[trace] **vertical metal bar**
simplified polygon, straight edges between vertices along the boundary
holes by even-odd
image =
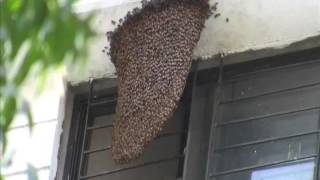
[[[81,179],[80,178],[82,175],[83,162],[84,158],[84,153],[83,153],[85,148],[86,142],[87,130],[88,124],[90,113],[90,108],[92,96],[93,85],[93,81],[94,80],[90,79],[89,84],[89,90],[87,106],[86,111],[85,125],[83,134],[83,138],[82,143],[80,155],[80,161],[79,166],[77,179]]]
[[[210,100],[214,102],[213,103],[211,119],[212,119],[212,123],[210,131],[209,146],[207,159],[206,180],[209,180],[211,176],[212,178],[212,173],[210,172],[212,167],[212,162],[211,162],[214,150],[214,148],[216,141],[217,138],[215,134],[216,132],[216,127],[217,127],[219,123],[217,117],[218,111],[218,107],[220,103],[221,89],[221,88],[223,81],[223,62],[222,57],[220,57],[219,74],[218,80],[216,84],[217,85],[213,84],[214,94],[212,99]]]
[[[69,145],[71,145],[70,148],[72,148],[71,157],[68,161],[70,161],[70,172],[67,177],[68,180],[71,180],[76,178],[78,171],[78,164],[77,160],[81,152],[79,154],[77,146],[78,148],[82,142],[80,138],[81,137],[82,127],[81,129],[82,125],[81,121],[85,115],[85,108],[82,104],[78,104],[79,108],[77,108],[78,112],[77,116],[74,120],[78,121],[77,122],[75,125],[77,126],[72,129],[69,131],[74,131],[73,137],[71,138],[74,142]]]
[[[188,98],[187,103],[187,110],[186,117],[185,117],[187,121],[185,130],[187,130],[187,134],[185,134],[184,145],[182,153],[184,154],[183,162],[181,164],[181,173],[182,179],[185,180],[187,175],[187,165],[189,160],[188,155],[189,150],[188,146],[190,141],[190,135],[189,131],[190,127],[190,119],[193,103],[192,103],[195,98],[195,92],[197,84],[198,70],[198,62],[197,61],[194,63],[193,70],[192,82],[188,84],[187,88],[186,88],[188,92],[187,95]]]
[[[314,178],[315,177],[314,179],[316,180],[320,180],[319,172],[320,168],[319,170],[320,166],[319,164],[320,162],[320,133],[319,131],[317,139],[318,143],[317,148],[317,156],[315,162],[316,163],[315,166],[315,174]],[[319,117],[318,124],[318,130],[320,130],[320,112],[319,110],[319,115],[318,119]]]

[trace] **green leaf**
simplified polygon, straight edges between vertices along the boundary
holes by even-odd
[[[34,126],[34,122],[33,117],[31,111],[31,109],[28,109],[27,114],[27,115],[29,126],[30,131],[32,131]]]
[[[3,127],[0,127],[0,154],[2,157],[5,153],[5,152],[7,145],[7,141],[6,134],[3,130]]]
[[[44,92],[47,85],[47,81],[49,77],[48,78],[49,74],[48,70],[44,70],[41,74],[40,78],[39,76],[38,85],[38,92],[41,94]]]
[[[11,153],[7,153],[3,155],[0,163],[0,167],[3,168],[7,168],[11,166],[12,164],[12,160],[15,153],[14,151],[9,152]]]
[[[30,133],[33,130],[34,124],[33,118],[29,102],[24,99],[22,101],[22,105],[21,109],[22,113],[23,113],[27,116]]]
[[[22,4],[23,1],[21,0],[8,0],[8,4],[10,11],[14,12],[18,12],[22,6],[23,2]]]
[[[39,50],[31,49],[28,53],[28,55],[23,61],[22,65],[19,67],[21,67],[16,75],[14,79],[15,79],[14,81],[17,86],[21,85],[23,82],[27,77],[29,72],[30,72],[33,65],[36,64],[39,59],[39,54],[36,52]]]
[[[46,1],[34,1],[33,4],[35,11],[35,20],[33,22],[35,26],[40,27],[45,21],[48,14],[48,9]]]
[[[0,58],[0,123],[1,143],[4,150],[6,145],[6,135],[11,124],[17,112],[23,104],[23,100],[19,96],[22,86],[26,84],[26,80],[31,79],[31,75],[36,76],[40,76],[58,68],[62,66],[72,59],[75,67],[80,60],[84,60],[88,50],[88,39],[93,35],[93,31],[90,27],[91,15],[86,18],[81,18],[72,11],[72,4],[74,0],[67,1],[51,0],[0,0]],[[33,122],[32,116],[30,108],[26,105],[25,112],[28,117],[30,128],[32,128]],[[23,45],[28,43],[28,49],[23,52]],[[32,74],[35,67],[39,67],[37,74]],[[46,76],[39,79],[46,81]],[[14,86],[14,92],[9,88]]]
[[[3,113],[4,115],[4,125],[3,132],[6,133],[10,126],[16,113],[17,107],[17,105],[15,97],[11,97],[13,96],[6,98],[4,103],[4,109],[3,107],[4,111]]]

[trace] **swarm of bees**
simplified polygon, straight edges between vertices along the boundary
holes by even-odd
[[[116,110],[116,118],[114,122],[112,149],[112,155],[114,160],[119,163],[125,163],[137,158],[141,155],[148,144],[159,135],[161,131],[171,117],[176,108],[184,89],[189,70],[191,66],[193,51],[198,41],[206,19],[211,15],[208,0],[154,0],[142,2],[143,7],[127,14],[123,21],[114,32],[108,34],[110,41],[110,52],[111,60],[115,65],[118,76],[118,100]]]

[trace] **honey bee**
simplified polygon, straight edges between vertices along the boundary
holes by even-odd
[[[183,92],[188,74],[192,63],[192,58],[193,50],[200,38],[200,34],[204,26],[205,20],[210,16],[211,12],[209,5],[208,0],[153,0],[149,1],[143,0],[141,9],[135,9],[127,14],[124,18],[119,20],[120,25],[116,28],[114,32],[108,32],[107,35],[110,45],[109,53],[112,61],[115,65],[118,77],[118,99],[112,139],[112,155],[114,160],[119,163],[125,163],[137,158],[141,155],[148,144],[158,136],[173,114],[177,106]]]

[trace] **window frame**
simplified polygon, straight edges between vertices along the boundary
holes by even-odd
[[[209,179],[209,173],[208,168],[210,168],[208,159],[211,146],[209,144],[211,138],[216,138],[212,135],[214,123],[211,119],[214,114],[215,100],[215,90],[219,76],[219,67],[217,60],[222,59],[219,57],[215,57],[216,61],[202,61],[192,67],[191,74],[197,71],[194,84],[191,92],[192,102],[190,106],[189,123],[188,122],[189,129],[185,152],[185,157],[183,171],[183,180],[194,180],[194,178],[203,179]],[[70,158],[69,149],[74,142],[73,138],[76,138],[70,132],[75,131],[79,131],[79,127],[72,126],[72,122],[78,118],[73,114],[80,108],[84,108],[83,106],[87,103],[88,91],[88,83],[83,83],[76,86],[68,85],[67,90],[63,121],[63,132],[60,138],[60,144],[58,156],[58,165],[55,179],[59,180],[66,179],[71,180],[69,176],[71,165],[69,164]],[[261,59],[249,58],[245,59],[245,61],[252,61],[247,63],[226,65],[223,69],[228,70],[238,69],[232,72],[235,73],[240,73],[254,71],[260,68],[265,68],[266,63],[270,66],[280,66],[286,64],[312,60],[320,51],[320,47],[305,50],[283,55],[273,56],[267,56]],[[99,79],[97,85],[94,87],[94,91],[98,94],[115,93],[117,84],[116,79]],[[206,112],[203,119],[199,122],[199,107],[197,110],[197,103],[207,103]],[[208,98],[200,100],[197,98],[202,91],[206,91]],[[317,165],[319,165],[319,161],[320,147],[317,159]],[[194,148],[200,145],[201,144],[201,150]],[[203,88],[199,90],[200,85],[209,89]],[[228,76],[232,74],[224,74],[224,76]],[[318,177],[319,172],[315,171]],[[211,85],[204,86],[209,83]],[[200,90],[199,94],[196,93]]]
[[[209,159],[213,159],[213,153],[216,148],[216,143],[219,137],[216,133],[219,119],[217,116],[217,108],[220,101],[221,93],[220,89],[223,83],[223,79],[226,77],[228,78],[236,75],[240,75],[248,73],[253,73],[260,72],[266,70],[272,69],[282,68],[287,65],[291,65],[294,66],[303,64],[307,64],[314,61],[320,61],[320,48],[315,48],[313,49],[305,50],[287,54],[269,57],[241,64],[237,64],[226,66],[227,67],[220,66],[220,70],[216,67],[216,71],[220,71],[220,74],[217,72],[211,72],[212,75],[218,76],[216,85],[215,85],[214,102],[212,113],[212,120],[209,145],[207,166],[206,175],[206,180],[211,180],[223,174],[214,174],[212,169],[216,166],[216,161],[212,161]],[[319,176],[320,166],[319,164],[320,160],[320,119],[319,119],[317,135],[318,143],[314,146],[316,146],[316,153],[317,153],[314,157],[315,164],[314,179],[317,180],[320,178]],[[289,162],[278,162],[270,164],[267,166],[256,165],[256,166],[248,168],[248,170],[256,170],[260,170],[264,168],[275,167],[283,165],[291,165],[301,161],[301,162],[308,161],[308,158],[305,159],[288,161]],[[234,173],[234,171],[227,172],[222,175],[228,175]],[[244,168],[236,172],[243,172],[247,169]],[[276,138],[275,140],[282,139],[280,138]]]
[[[95,80],[95,85],[93,85],[93,81],[91,81],[86,85],[89,90],[84,90],[84,93],[81,93],[72,98],[73,103],[73,107],[71,119],[70,128],[68,132],[66,132],[68,136],[67,149],[64,163],[63,174],[59,175],[63,179],[79,179],[79,168],[81,168],[80,164],[82,164],[83,158],[80,154],[84,151],[84,143],[83,138],[86,134],[84,129],[87,129],[86,124],[88,124],[88,116],[87,112],[89,107],[95,103],[94,101],[105,97],[108,102],[108,96],[116,99],[116,80],[113,80],[113,86],[106,86],[109,80],[102,79],[100,80]],[[192,92],[187,89],[191,89],[192,84],[191,78],[191,74],[187,81],[186,90],[181,100],[186,102],[190,101],[191,93]],[[178,169],[177,173],[182,176],[184,158],[179,157],[179,162]],[[182,143],[182,147],[186,145],[187,134],[182,133],[181,135]],[[188,120],[184,125],[186,130],[188,127],[188,121],[189,113],[186,113],[186,117],[184,119]],[[183,153],[184,149],[181,149],[179,151]],[[190,108],[188,105],[184,108]],[[81,145],[81,150],[78,149]],[[97,103],[99,106],[99,100]],[[187,109],[186,112],[190,112]],[[148,166],[148,163],[144,164]]]

